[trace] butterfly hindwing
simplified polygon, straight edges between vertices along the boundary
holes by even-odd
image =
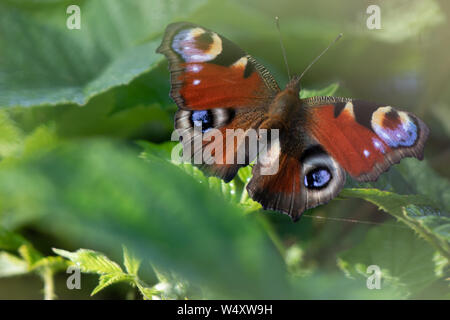
[[[298,220],[304,211],[329,201],[337,195],[345,183],[345,172],[333,158],[315,141],[310,137],[303,135],[304,139],[297,150],[293,150],[284,146],[290,141],[283,140],[281,136],[281,148],[273,144],[267,154],[260,155],[257,163],[252,170],[253,176],[247,187],[250,196],[261,204],[263,208],[280,211],[289,215],[294,221]],[[274,165],[279,167],[275,174],[261,174],[264,168],[267,172],[274,171],[266,168]]]
[[[245,166],[255,159],[256,153],[249,152],[249,129],[256,130],[264,117],[264,108],[246,108],[233,110],[229,109],[216,108],[209,110],[198,110],[192,111],[179,109],[175,116],[175,127],[179,135],[183,137],[182,141],[184,152],[189,152],[191,160],[208,174],[222,178],[225,182],[229,182],[236,174],[240,167]],[[243,160],[238,158],[238,150],[245,147]]]

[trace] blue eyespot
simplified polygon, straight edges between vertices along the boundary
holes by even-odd
[[[191,117],[192,122],[195,128],[200,129],[203,133],[212,128],[213,126],[213,118],[211,112],[208,110],[203,110],[199,111],[193,111]]]
[[[327,186],[329,182],[330,182],[332,177],[330,172],[327,168],[323,167],[319,167],[314,169],[305,175],[304,182],[305,186],[310,189],[321,189]]]
[[[419,134],[419,128],[413,116],[401,111],[397,112],[393,110],[386,112],[383,109],[391,107],[380,108],[380,111],[376,111],[372,117],[372,127],[375,132],[383,141],[387,145],[392,148],[403,147],[410,147],[416,144]]]

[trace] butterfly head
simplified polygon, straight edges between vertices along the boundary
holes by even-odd
[[[286,86],[286,89],[289,90],[293,91],[298,95],[301,89],[300,80],[301,80],[300,75],[295,75],[297,76],[292,77]]]
[[[300,102],[299,97],[300,87],[300,83],[294,76],[287,85],[285,90],[279,92],[269,107],[268,116],[270,126],[266,123],[269,128],[280,128],[284,126],[284,124],[288,123],[293,114],[297,108]],[[277,123],[279,125],[274,125]]]

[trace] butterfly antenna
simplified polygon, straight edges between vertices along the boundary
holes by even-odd
[[[384,223],[369,221],[354,219],[338,218],[319,216],[315,215],[303,214],[302,217],[306,217],[321,220],[325,220],[341,222],[352,223],[362,224],[375,225],[382,225],[391,227],[396,228],[408,229],[409,227],[388,223],[382,222]]]
[[[282,41],[281,32],[279,24],[279,18],[277,15],[275,18],[276,25],[278,32],[280,44],[282,51],[283,56],[287,71],[289,80],[291,79],[290,70],[288,64],[285,48]]]
[[[295,79],[298,81],[300,81],[303,76],[312,66],[316,61],[320,59],[322,55],[326,53],[330,48],[333,45],[344,35],[341,33],[340,33],[333,42],[330,43],[327,48],[326,48],[312,61],[302,73],[302,74]]]

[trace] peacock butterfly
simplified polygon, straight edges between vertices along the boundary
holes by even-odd
[[[272,175],[261,175],[262,162],[255,163],[252,170],[253,176],[247,185],[248,195],[267,209],[276,210],[287,214],[296,222],[305,210],[327,202],[337,195],[345,183],[346,173],[358,181],[375,181],[381,173],[405,157],[423,158],[424,145],[430,131],[422,120],[410,113],[397,110],[389,106],[347,98],[331,97],[314,97],[300,100],[300,76],[293,77],[282,91],[268,70],[236,45],[221,35],[191,23],[181,22],[171,24],[167,27],[162,42],[157,51],[167,56],[171,77],[171,88],[170,95],[179,108],[175,116],[175,130],[203,133],[212,128],[222,132],[241,129],[245,133],[236,135],[237,144],[230,147],[224,146],[223,154],[232,156],[238,151],[236,146],[245,142],[247,130],[279,129],[278,143],[269,145],[269,152],[277,153],[278,170]],[[239,168],[247,165],[255,159],[248,155],[243,163],[220,162],[199,164],[207,173],[219,177],[228,182],[235,176]],[[193,154],[218,143],[220,139],[203,139],[201,145],[193,150]],[[195,134],[183,140],[184,145],[192,142]]]

